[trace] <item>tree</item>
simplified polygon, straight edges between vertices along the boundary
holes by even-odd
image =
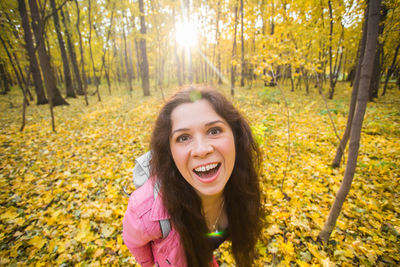
[[[362,63],[364,58],[364,54],[366,45],[367,35],[363,34],[359,45],[359,50],[358,61],[356,70],[350,103],[348,117],[346,127],[343,135],[341,139],[335,155],[335,157],[332,163],[332,167],[336,168],[340,166],[340,162],[341,160],[350,135],[352,124],[353,119],[357,101],[358,94]],[[363,33],[367,32],[368,22],[368,5],[365,10],[363,29],[362,28]]]
[[[160,26],[158,20],[157,22],[157,17],[159,14],[157,5],[157,10],[156,12],[154,5],[156,5],[153,1],[150,1],[150,5],[153,16],[153,21],[156,33],[157,46],[156,61],[155,74],[155,78],[156,86],[160,89],[163,100],[164,98],[163,85],[164,75],[164,71],[165,57],[161,51],[162,41],[162,37],[160,31]]]
[[[192,53],[190,45],[187,49],[188,51],[187,56],[188,54],[188,77],[189,83],[193,83],[193,68]],[[191,17],[190,2],[189,0],[185,0],[184,2],[183,0],[184,6],[184,14],[185,18],[184,20],[185,22],[190,24],[191,22]]]
[[[23,93],[24,97],[24,102],[25,100],[27,95],[27,91],[30,95],[29,89],[26,85],[28,84],[29,76],[30,74],[25,78],[20,66],[18,59],[15,55],[15,54],[9,51],[13,49],[8,41],[8,46],[10,46],[10,49],[8,48],[5,40],[0,36],[0,41],[3,46],[4,50],[5,50],[10,62],[13,69],[19,85]],[[31,95],[31,99],[33,99],[32,97]]]
[[[344,46],[340,47],[341,45],[344,33],[344,27],[342,23],[341,24],[341,34],[340,36],[339,43],[336,55],[335,65],[333,65],[333,53],[332,51],[333,47],[332,41],[333,43],[333,25],[334,27],[333,15],[332,4],[331,0],[328,1],[329,11],[330,26],[329,39],[329,72],[330,82],[329,99],[333,99],[336,84],[338,80],[339,72],[341,65],[343,52],[343,47]],[[338,60],[339,58],[339,62],[338,64]]]
[[[387,86],[389,80],[393,73],[394,73],[395,67],[396,62],[397,58],[400,48],[400,41],[395,50],[395,51],[392,62],[386,73],[386,76],[384,86],[382,93],[382,97],[383,96],[386,94]]]
[[[236,40],[237,30],[238,18],[237,14],[238,8],[237,3],[235,3],[234,10],[235,19],[234,20],[234,33],[232,49],[231,68],[231,95],[234,96],[235,77],[235,72],[236,66],[235,68],[236,62],[235,64],[236,50]]]
[[[84,95],[83,87],[80,72],[79,74],[79,70],[75,49],[75,47],[72,42],[71,35],[69,31],[69,27],[70,23],[69,15],[67,12],[67,16],[64,14],[63,9],[60,9],[60,12],[64,26],[64,32],[66,36],[70,60],[72,64],[72,68],[74,73],[75,79],[77,86],[76,91],[78,95]]]
[[[37,98],[37,105],[47,104],[48,101],[45,95],[44,89],[39,67],[36,56],[32,35],[31,29],[29,25],[29,20],[26,8],[25,0],[18,0],[18,10],[21,17],[21,23],[24,31],[25,47],[26,48],[29,61]]]
[[[125,31],[126,25],[124,25],[122,31],[123,38],[124,42],[124,55],[126,71],[126,75],[128,80],[128,87],[130,92],[134,91],[133,90],[132,83],[132,71],[130,67],[129,59],[128,54],[128,47],[126,39],[126,29]],[[124,16],[125,18],[125,13]]]
[[[52,14],[56,32],[60,50],[62,58],[63,65],[64,77],[66,89],[66,93],[67,97],[71,97],[76,98],[75,92],[72,81],[69,63],[67,54],[64,41],[61,33],[60,24],[58,13],[58,11],[56,7],[55,0],[50,0],[50,4],[52,9]]]
[[[216,27],[216,38],[215,36],[216,41],[217,59],[216,58],[217,64],[217,68],[219,71],[218,73],[217,71],[218,80],[218,84],[222,84],[222,76],[220,72],[221,70],[221,57],[220,38],[220,33],[219,24],[220,20],[221,10],[220,5],[221,7],[221,2],[222,1],[218,0],[216,9],[217,8]]]
[[[378,97],[378,92],[381,78],[383,61],[383,47],[384,47],[383,43],[378,40],[376,57],[375,57],[373,73],[369,90],[369,101],[373,101],[374,99]],[[384,4],[381,7],[381,14],[379,24],[379,33],[378,31],[379,36],[382,36],[383,32],[384,32],[385,24],[384,22],[386,18],[388,11],[388,10]]]
[[[361,68],[359,90],[356,108],[352,124],[350,136],[350,141],[347,164],[343,180],[337,194],[333,205],[330,210],[328,217],[323,228],[319,234],[318,238],[324,242],[327,242],[334,227],[352,183],[356,167],[360,143],[361,131],[369,95],[369,90],[373,68],[373,64],[375,59],[379,33],[378,32],[380,17],[380,0],[370,0],[368,3],[369,8],[368,13],[368,21],[367,30],[362,34],[366,36],[366,41],[365,52]]]
[[[175,37],[174,39],[174,53],[176,65],[176,73],[179,87],[180,86],[182,86],[182,73],[179,56],[178,55],[177,42]],[[176,28],[175,11],[175,7],[173,7],[173,11],[172,15],[173,21],[173,31],[176,32]]]
[[[98,99],[98,101],[101,101],[100,90],[99,92],[98,87],[100,83],[100,81],[97,76],[96,71],[95,65],[92,48],[92,27],[93,27],[91,18],[93,17],[91,15],[92,11],[91,4],[91,0],[89,0],[88,3],[88,10],[89,16],[88,14],[89,28],[89,39],[88,37],[90,55],[92,66],[94,82],[96,87],[96,92]]]
[[[399,68],[400,31],[399,32],[400,20],[400,9],[399,0],[393,1],[385,1],[385,8],[387,11],[386,18],[382,20],[382,25],[384,22],[384,31],[381,37],[382,55],[382,75],[385,71],[385,80],[382,92],[382,96],[386,94],[387,89],[390,78],[396,78],[395,72],[397,68]]]
[[[85,97],[86,106],[87,104],[88,106],[87,89],[88,85],[87,84],[87,79],[85,70],[84,65],[85,67],[84,59],[84,55],[82,41],[82,37],[80,29],[80,10],[79,5],[77,0],[75,0],[76,7],[77,13],[77,19],[76,26],[79,37],[79,43],[81,63],[81,75],[83,82],[83,86]]]
[[[6,71],[4,62],[1,59],[0,61],[0,86],[2,89],[0,92],[0,94],[7,94],[10,90],[10,83],[8,79]]]
[[[140,32],[142,36],[141,37],[139,42],[140,52],[140,70],[142,83],[143,95],[146,96],[150,96],[149,83],[149,69],[147,56],[146,43],[146,38],[145,40],[146,32],[146,26],[144,12],[144,5],[143,0],[139,0],[138,3],[139,3],[140,19],[140,26],[141,24]]]
[[[109,51],[109,43],[113,26],[114,15],[115,11],[115,5],[113,2],[110,20],[110,25],[107,34],[106,42],[104,46],[103,47],[102,64],[100,72],[100,79],[101,79],[103,67],[104,69],[104,70],[106,78],[108,85],[108,89],[111,96],[111,86],[109,76],[109,70],[108,72],[109,67],[107,66],[106,65],[106,56],[107,52],[109,52],[108,55],[112,54]]]
[[[49,99],[51,114],[53,106],[64,105],[69,105],[62,97],[57,87],[56,83],[56,79],[52,67],[51,69],[50,58],[46,51],[45,47],[44,36],[44,22],[40,15],[36,0],[29,0],[32,22],[32,26],[35,37],[36,44],[39,56],[40,65],[44,78],[47,94]],[[53,129],[55,128],[53,119]]]
[[[244,17],[243,4],[243,0],[240,0],[240,7],[241,25],[241,79],[240,84],[243,88],[244,84],[245,68],[245,57],[244,38]]]

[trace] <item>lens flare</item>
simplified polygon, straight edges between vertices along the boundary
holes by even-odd
[[[181,45],[187,47],[192,47],[196,45],[197,41],[197,32],[196,28],[194,24],[189,22],[181,22],[176,24],[176,41]]]

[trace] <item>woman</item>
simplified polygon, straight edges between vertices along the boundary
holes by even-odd
[[[238,266],[251,266],[254,257],[256,240],[260,232],[261,204],[258,180],[259,150],[252,136],[249,125],[241,115],[219,92],[192,88],[176,93],[163,107],[157,119],[151,141],[151,178],[131,195],[124,221],[123,237],[126,244],[141,266],[153,266],[154,262],[158,266],[204,266],[217,265],[212,252],[226,239],[232,240],[232,251]],[[159,221],[169,219],[172,228],[167,237],[162,238]],[[159,195],[153,195],[155,183],[159,188]]]

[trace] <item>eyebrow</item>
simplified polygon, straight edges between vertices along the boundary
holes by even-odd
[[[206,127],[219,123],[225,124],[226,126],[226,123],[224,121],[220,120],[214,120],[216,121],[212,121],[205,124]],[[189,128],[181,128],[174,130],[171,134],[172,137],[176,132],[182,132],[190,130]]]

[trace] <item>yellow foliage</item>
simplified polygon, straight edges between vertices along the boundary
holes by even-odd
[[[34,237],[28,241],[29,244],[33,246],[38,250],[40,250],[47,242],[47,240],[42,237],[38,235]]]
[[[19,132],[20,108],[9,108],[7,96],[0,96],[0,122],[3,127],[0,136],[0,200],[0,240],[3,245],[0,249],[0,265],[17,266],[96,265],[131,266],[136,263],[122,240],[122,219],[129,199],[122,193],[123,186],[132,186],[131,174],[135,158],[148,149],[152,125],[157,111],[163,102],[155,91],[150,98],[143,98],[137,89],[130,98],[124,90],[113,88],[113,96],[103,95],[102,103],[90,96],[88,107],[84,106],[82,99],[70,99],[71,106],[55,108],[57,133],[52,133],[48,118],[48,107],[31,105],[27,110],[27,124],[24,132]],[[324,266],[385,265],[396,266],[399,262],[400,204],[398,196],[399,188],[400,145],[398,141],[400,119],[398,102],[400,92],[394,91],[368,105],[360,150],[360,158],[351,189],[331,237],[331,243],[324,246],[316,242],[344,173],[344,166],[335,170],[329,167],[337,146],[337,138],[333,132],[325,106],[318,92],[311,92],[309,96],[283,88],[289,105],[290,121],[290,157],[286,168],[288,146],[286,109],[281,92],[276,88],[262,89],[256,85],[250,90],[237,88],[233,102],[248,118],[263,154],[260,186],[263,192],[263,206],[266,212],[265,224],[259,240],[257,266]],[[347,85],[338,84],[338,95],[328,104],[339,133],[343,132],[346,122],[350,90]],[[215,252],[219,262],[231,266],[235,264],[229,241],[225,243]],[[17,107],[22,99],[19,90],[11,99]],[[222,87],[222,92],[228,92],[228,88]],[[283,176],[285,181],[281,192]]]

